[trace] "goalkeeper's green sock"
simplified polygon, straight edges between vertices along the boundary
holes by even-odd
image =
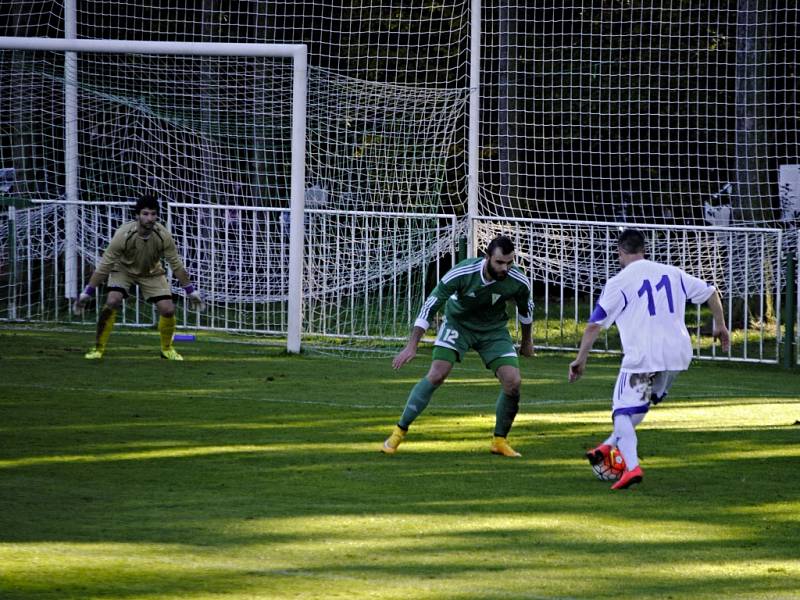
[[[102,354],[105,350],[115,322],[117,314],[117,310],[106,305],[104,305],[97,322],[95,350]]]
[[[502,390],[497,400],[496,407],[496,423],[493,435],[505,438],[510,431],[518,411],[520,397],[518,394],[513,396],[505,394]]]
[[[403,430],[407,430],[412,422],[424,411],[430,401],[432,394],[437,388],[424,376],[412,389],[410,393],[404,410],[398,423]]]
[[[173,338],[176,327],[176,319],[174,315],[168,317],[164,316],[160,316],[158,324],[158,328],[160,336],[161,346],[162,352],[169,350],[172,346]]]

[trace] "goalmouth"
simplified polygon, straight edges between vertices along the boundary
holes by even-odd
[[[77,240],[78,224],[78,207],[82,203],[79,191],[78,94],[78,55],[82,53],[145,54],[156,55],[242,57],[271,57],[291,59],[292,63],[290,203],[287,333],[287,350],[292,353],[299,353],[302,324],[302,281],[304,233],[304,210],[307,78],[307,46],[302,44],[209,43],[129,41],[117,40],[35,38],[24,37],[0,37],[0,49],[7,50],[56,52],[64,54],[63,88],[64,110],[64,185],[61,200],[66,212],[64,234],[65,242],[64,297],[77,298],[79,286]]]

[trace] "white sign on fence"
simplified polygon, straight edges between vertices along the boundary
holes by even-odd
[[[793,165],[780,165],[779,169],[779,194],[781,205],[781,220],[785,222],[791,222],[796,220],[800,215],[800,165],[795,164]]]

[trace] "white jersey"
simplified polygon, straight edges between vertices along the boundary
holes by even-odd
[[[685,323],[685,309],[687,301],[701,305],[714,293],[714,287],[676,267],[641,259],[631,263],[607,282],[589,321],[607,328],[616,323],[621,339],[624,355],[620,371],[630,373],[652,373],[662,371],[679,371],[688,369],[692,356],[691,342]]]

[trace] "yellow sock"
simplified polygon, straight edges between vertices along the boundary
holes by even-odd
[[[162,351],[171,348],[174,334],[176,327],[176,319],[174,315],[169,317],[160,316],[158,326],[161,342],[161,347]]]
[[[96,349],[101,352],[104,352],[115,322],[117,314],[116,310],[106,305],[103,308],[98,319],[96,337]]]

